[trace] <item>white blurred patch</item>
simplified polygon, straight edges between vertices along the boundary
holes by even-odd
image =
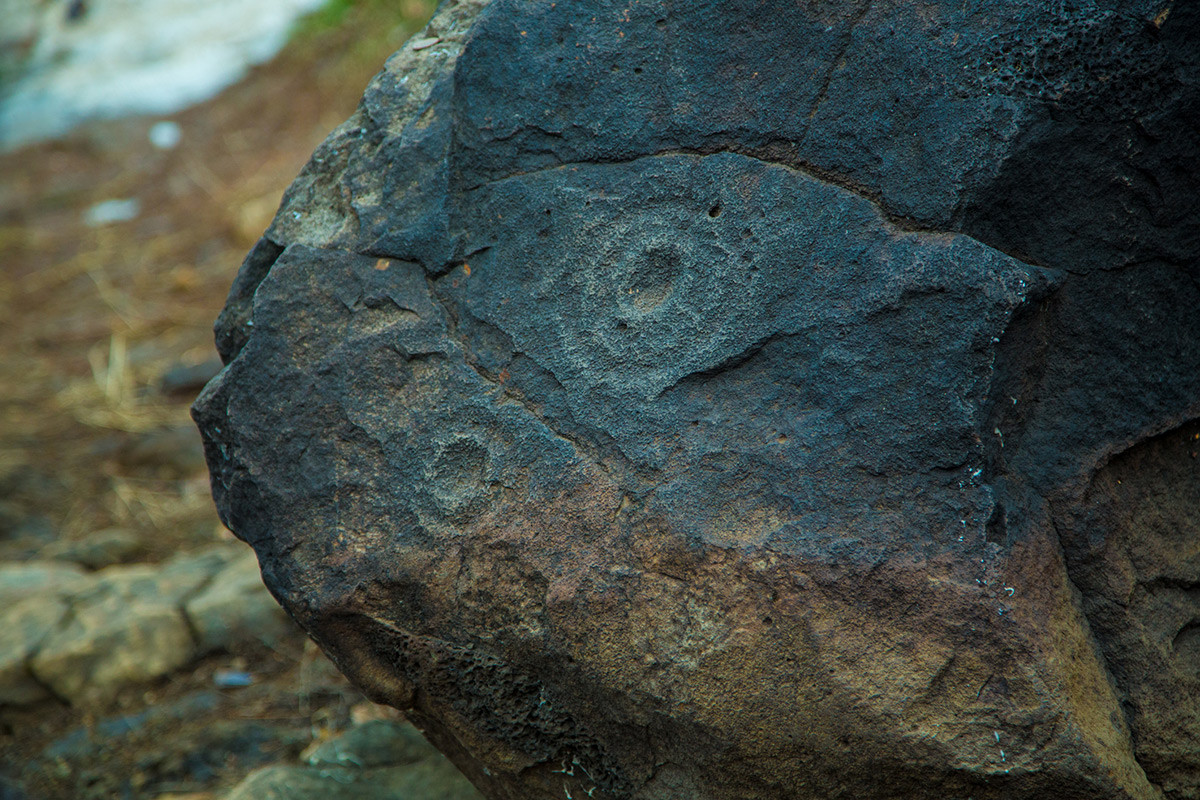
[[[85,120],[139,114],[167,114],[206,99],[241,78],[250,66],[270,60],[282,47],[295,19],[324,5],[324,0],[59,0],[0,0],[0,20],[12,20],[10,33],[0,37],[0,47],[23,56],[19,75],[0,101],[0,150],[60,135]]]
[[[130,221],[136,218],[140,212],[140,202],[134,198],[126,199],[113,199],[100,202],[88,208],[83,215],[83,222],[89,227],[98,227],[114,223]]]
[[[160,149],[167,150],[172,149],[178,145],[183,135],[180,126],[172,121],[160,121],[151,127],[148,134],[149,139],[154,146]]]

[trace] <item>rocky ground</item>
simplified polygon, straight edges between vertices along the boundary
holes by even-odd
[[[279,58],[215,100],[169,118],[182,134],[176,147],[161,148],[150,141],[157,118],[95,124],[60,142],[37,145],[0,157],[0,306],[6,318],[0,338],[0,799],[52,798],[474,797],[473,789],[396,714],[364,700],[273,603],[260,581],[253,555],[221,526],[212,507],[199,439],[187,410],[202,383],[218,369],[210,328],[243,255],[270,220],[283,190],[324,135],[351,112],[369,76],[432,9],[423,1],[333,3],[321,17],[310,21]]]

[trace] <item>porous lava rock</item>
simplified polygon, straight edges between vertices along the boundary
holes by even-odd
[[[267,584],[283,605],[372,697],[403,709],[490,799],[934,798],[1099,800],[1200,797],[1200,278],[1200,6],[1167,0],[850,2],[613,0],[444,2],[428,29],[388,61],[352,118],[321,144],[241,270],[215,330],[225,367],[196,402],[218,505],[226,523],[257,550]]]

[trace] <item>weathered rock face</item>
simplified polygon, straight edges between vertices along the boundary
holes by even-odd
[[[1200,321],[1200,126],[1200,8],[1162,2],[1051,3],[535,2],[446,2],[424,35],[388,61],[355,115],[320,147],[241,271],[216,330],[226,367],[197,401],[217,502],[228,525],[257,549],[269,588],[359,684],[410,714],[490,798],[1116,798],[1200,798]]]

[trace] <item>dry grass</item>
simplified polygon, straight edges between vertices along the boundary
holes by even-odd
[[[181,144],[169,153],[153,149],[146,135],[155,120],[137,119],[94,125],[61,142],[42,144],[0,157],[0,387],[0,560],[36,556],[46,540],[22,532],[22,524],[38,519],[60,539],[77,540],[101,528],[120,527],[139,534],[148,559],[164,558],[222,535],[189,415],[190,395],[163,393],[160,382],[169,369],[215,359],[211,328],[243,256],[269,222],[284,190],[322,138],[352,112],[366,83],[390,52],[432,12],[433,0],[336,0],[333,16],[308,25],[280,57],[209,103],[172,116],[184,131]],[[204,746],[206,732],[215,724],[256,718],[325,736],[353,716],[354,707],[379,714],[347,685],[300,634],[278,652],[260,647],[214,656],[151,687],[132,687],[105,708],[84,711],[46,703],[0,723],[0,763],[31,764],[45,746],[98,717],[129,713],[212,688],[214,670],[252,664],[258,682],[210,712],[127,737],[119,747],[86,756],[73,774],[45,771],[25,787],[35,797],[99,800],[139,777],[144,766]],[[83,213],[98,201],[136,197],[142,212],[132,221],[100,227],[85,226]],[[204,790],[176,796],[208,799],[243,776],[230,767]]]
[[[38,145],[0,157],[0,309],[7,321],[0,329],[0,501],[24,516],[43,516],[66,538],[117,525],[144,532],[162,556],[217,528],[203,469],[167,468],[128,456],[158,434],[187,427],[190,396],[164,395],[159,384],[168,369],[215,359],[210,328],[243,256],[269,222],[283,191],[323,136],[352,112],[364,85],[385,59],[433,10],[431,0],[336,2],[325,16],[309,23],[281,56],[211,102],[173,116],[184,132],[180,146],[167,152],[154,149],[146,135],[155,118],[95,124],[60,142]],[[142,212],[132,221],[95,228],[83,224],[83,213],[96,202],[136,197]]]

